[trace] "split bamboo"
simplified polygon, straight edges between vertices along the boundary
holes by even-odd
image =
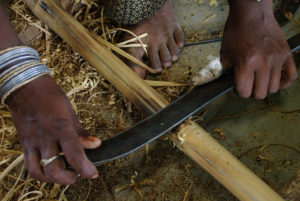
[[[85,28],[56,4],[54,0],[26,0],[27,4],[34,14],[53,30],[80,54],[123,94],[143,111],[148,115],[156,112],[166,106],[168,102],[152,88],[148,85],[117,57],[104,46],[97,42]],[[176,134],[171,135],[170,139],[185,153],[221,183],[234,195],[240,200],[251,201],[278,201],[283,199],[267,185],[210,136],[207,132],[198,125],[192,121],[188,121],[181,126],[180,131]]]

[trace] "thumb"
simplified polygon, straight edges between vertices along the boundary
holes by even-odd
[[[81,145],[86,149],[94,149],[100,146],[101,144],[101,140],[99,138],[92,136],[87,136],[89,137],[83,136],[79,136],[79,140]]]
[[[86,130],[83,127],[79,121],[77,121],[76,126],[77,133],[79,137],[80,144],[86,149],[94,149],[100,146],[101,144],[101,140],[99,138],[92,136],[90,136]]]
[[[223,71],[225,71],[233,67],[233,64],[228,54],[227,53],[226,49],[222,46],[220,53],[220,60],[222,65]]]

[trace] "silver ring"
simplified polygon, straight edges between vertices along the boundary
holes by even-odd
[[[40,165],[43,167],[47,166],[48,165],[60,156],[61,155],[56,155],[48,159],[43,159],[40,161]]]

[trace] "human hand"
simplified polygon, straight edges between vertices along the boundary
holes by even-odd
[[[272,1],[267,0],[260,3],[252,1],[237,1],[230,1],[231,10],[225,28],[221,52],[221,59],[222,63],[230,64],[234,67],[235,75],[235,86],[236,90],[241,97],[247,98],[252,95],[258,99],[264,99],[268,93],[274,93],[281,89],[287,88],[297,77],[296,67],[288,45],[282,31],[275,18],[272,11]]]
[[[88,159],[84,152],[84,148],[91,149],[100,146],[100,139],[93,137],[89,137],[76,117],[76,115],[68,99],[61,89],[56,84],[54,80],[48,76],[41,76],[13,93],[7,100],[12,116],[13,121],[16,127],[23,150],[24,154],[24,160],[26,168],[31,176],[41,181],[51,183],[57,183],[65,185],[71,184],[75,182],[78,174],[85,178],[94,178],[98,176],[98,171]],[[53,162],[43,167],[39,164],[41,159],[48,159],[60,153],[63,152],[68,163],[73,167],[75,171],[67,170],[64,167],[64,161],[60,158],[55,159]]]

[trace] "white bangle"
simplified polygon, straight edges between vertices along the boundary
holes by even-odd
[[[49,68],[40,62],[39,55],[37,51],[29,47],[19,46],[21,47],[15,47],[0,51],[0,99],[3,104],[8,96],[16,90],[28,83],[41,76],[46,74],[50,74]]]

